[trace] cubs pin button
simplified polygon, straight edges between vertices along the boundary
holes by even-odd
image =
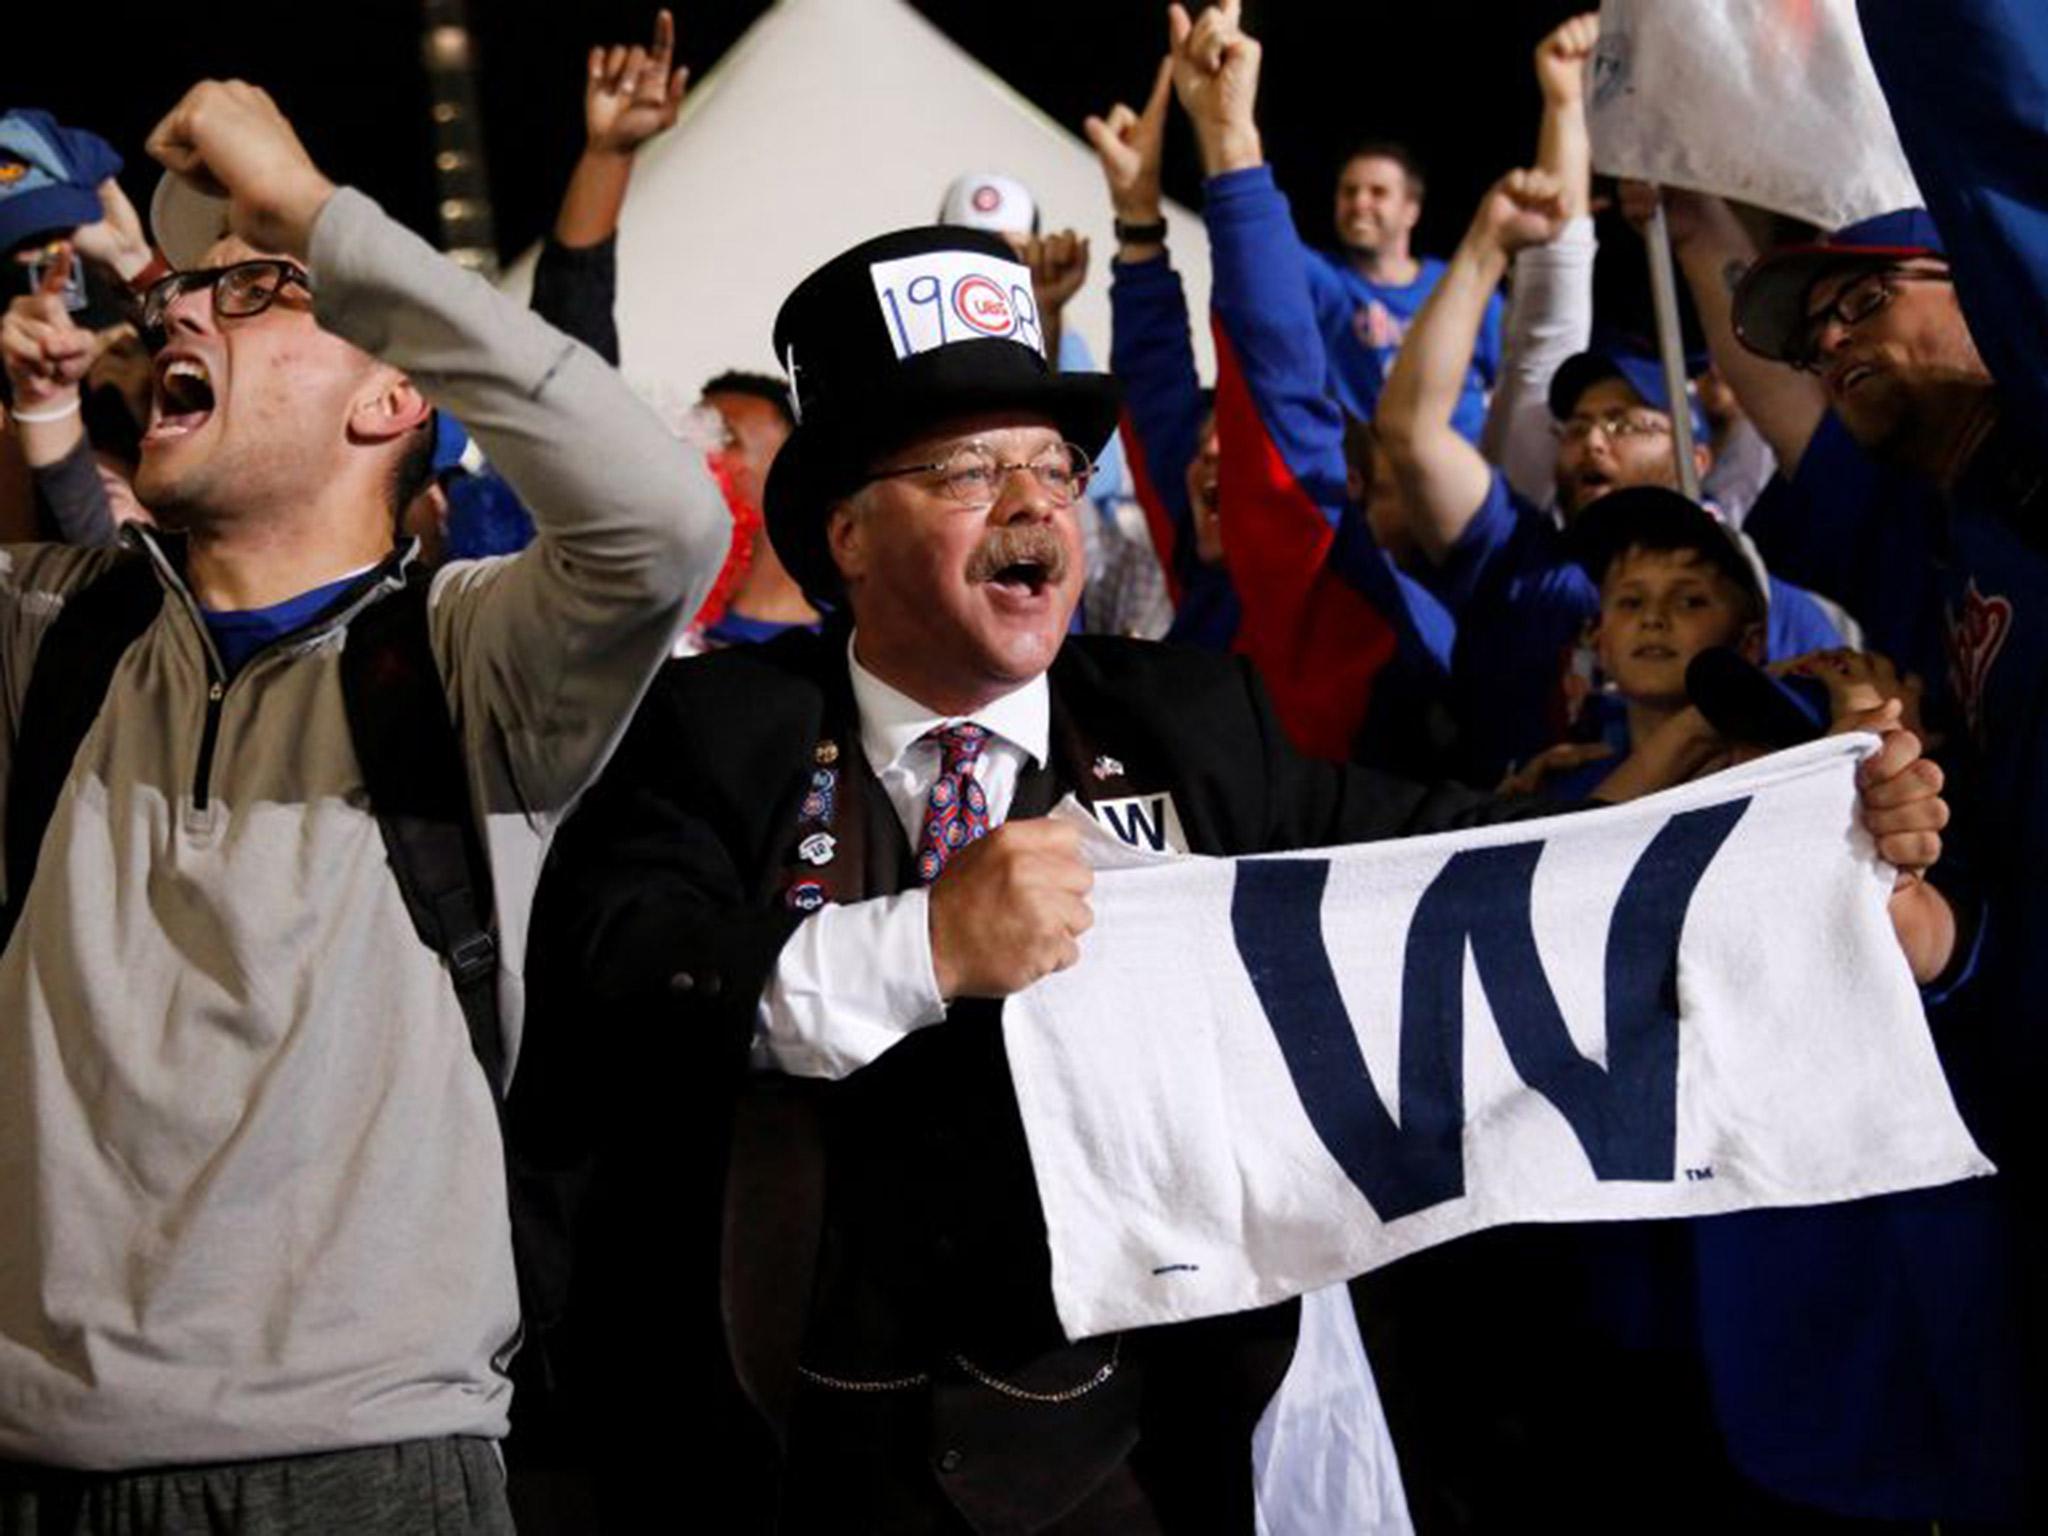
[[[798,848],[799,857],[812,866],[821,866],[831,861],[836,851],[837,839],[830,833],[821,831],[804,838]]]
[[[1123,777],[1125,771],[1124,766],[1120,761],[1105,754],[1096,757],[1092,766],[1093,775],[1100,780]]]

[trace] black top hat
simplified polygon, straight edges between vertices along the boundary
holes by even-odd
[[[899,231],[864,242],[811,273],[784,302],[774,326],[774,348],[788,375],[797,425],[773,462],[764,495],[766,527],[779,558],[814,602],[837,602],[844,594],[824,536],[828,510],[863,481],[881,456],[948,418],[1003,408],[1042,413],[1093,458],[1117,428],[1120,391],[1108,374],[1058,374],[1047,363],[1029,273],[1000,238],[976,230],[932,226]]]

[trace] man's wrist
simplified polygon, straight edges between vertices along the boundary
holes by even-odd
[[[1207,131],[1201,135],[1201,148],[1206,174],[1214,176],[1256,167],[1264,163],[1262,141],[1257,129],[1244,125]]]
[[[1510,254],[1500,238],[1498,230],[1481,221],[1475,221],[1453,256],[1453,261],[1468,266],[1490,284],[1498,284],[1504,277],[1510,261]]]
[[[315,225],[337,189],[334,183],[315,169],[309,168],[303,175],[295,178],[282,196],[269,201],[269,218],[263,221],[266,229],[274,231],[282,253],[309,260]],[[258,230],[258,244],[264,231]]]

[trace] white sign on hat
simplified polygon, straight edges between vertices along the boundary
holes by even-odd
[[[870,271],[886,328],[900,360],[953,343],[978,339],[1005,339],[1024,343],[1044,356],[1045,348],[1029,270],[1024,265],[977,252],[942,250],[870,265]]]

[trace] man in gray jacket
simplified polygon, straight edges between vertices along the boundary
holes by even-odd
[[[193,88],[152,134],[150,151],[175,173],[226,195],[230,235],[151,299],[162,342],[139,479],[170,535],[135,535],[166,591],[161,611],[120,660],[55,804],[27,890],[0,892],[18,920],[0,960],[0,1528],[206,1532],[229,1510],[237,1532],[509,1530],[495,1441],[507,1428],[506,1364],[519,1324],[498,1126],[448,970],[416,935],[365,796],[338,677],[352,619],[422,575],[394,541],[394,510],[430,436],[430,400],[461,417],[523,496],[539,536],[519,557],[447,566],[432,577],[427,617],[495,887],[505,1061],[517,1063],[530,894],[553,830],[594,775],[725,553],[728,518],[708,474],[604,364],[320,174],[268,96],[240,82]],[[0,546],[0,801],[4,801],[35,652],[63,605],[125,552]]]

